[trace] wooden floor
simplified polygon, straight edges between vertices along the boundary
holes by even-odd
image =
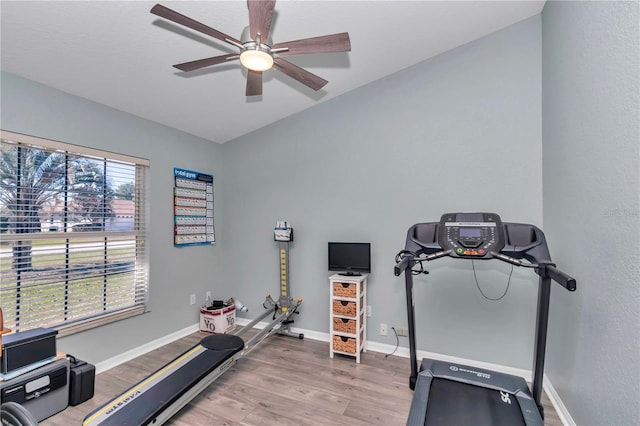
[[[409,359],[372,352],[363,353],[360,365],[351,357],[337,356],[333,359],[329,358],[329,343],[274,335],[264,341],[173,417],[168,425],[296,425],[405,425],[413,393],[408,387]],[[198,332],[97,375],[94,398],[76,407],[71,407],[40,423],[44,426],[59,426],[80,425],[86,414],[125,390],[197,343],[206,334]],[[563,425],[545,395],[545,425],[558,426]]]

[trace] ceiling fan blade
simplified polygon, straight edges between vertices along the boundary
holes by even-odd
[[[182,71],[191,71],[214,65],[229,61],[235,59],[239,58],[239,54],[227,54],[225,55],[217,56],[173,65],[176,68]]]
[[[262,94],[262,84],[263,80],[261,71],[248,70],[246,90],[246,96],[254,96]]]
[[[276,0],[248,0],[249,19],[250,23],[249,27],[251,40],[256,40],[257,33],[261,33],[261,42],[266,44],[270,28]]]
[[[347,32],[335,34],[315,37],[275,44],[272,49],[288,48],[288,51],[277,52],[279,56],[314,53],[323,53],[346,52],[351,51],[351,45],[349,35]]]
[[[241,44],[240,41],[223,33],[179,13],[173,10],[159,4],[157,4],[151,9],[151,13],[179,24],[200,32],[222,41],[229,42],[229,40],[236,44]]]
[[[274,65],[278,70],[311,88],[316,91],[325,86],[329,82],[320,77],[282,58],[275,57],[274,60]]]

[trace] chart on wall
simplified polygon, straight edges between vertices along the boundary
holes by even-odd
[[[214,203],[213,190],[213,176],[208,174],[174,167],[174,246],[186,246],[215,244],[215,240],[213,208]]]

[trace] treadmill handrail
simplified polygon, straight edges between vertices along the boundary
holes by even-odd
[[[545,272],[547,276],[562,286],[569,291],[576,291],[576,280],[572,277],[556,268],[555,265],[550,264],[546,265]]]
[[[410,263],[414,260],[414,256],[409,254],[403,254],[400,261],[397,262],[394,268],[394,274],[395,276],[399,276],[408,268]]]
[[[576,284],[576,279],[561,271],[555,267],[555,264],[551,263],[539,265],[525,263],[519,260],[500,253],[494,253],[492,258],[517,266],[535,268],[540,275],[548,277],[569,291],[575,291],[577,287]],[[396,264],[394,268],[394,275],[399,276],[408,268],[416,262],[431,261],[448,255],[449,251],[441,251],[424,256],[414,256],[407,253],[402,254],[400,259]]]

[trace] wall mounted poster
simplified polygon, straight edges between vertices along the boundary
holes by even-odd
[[[186,246],[215,244],[213,209],[213,176],[198,172],[174,167],[174,177],[175,181],[174,192],[174,246]]]

